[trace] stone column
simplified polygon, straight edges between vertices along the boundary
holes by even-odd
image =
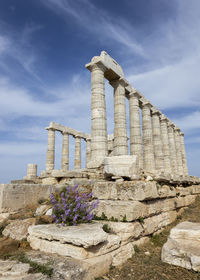
[[[48,132],[48,143],[47,152],[46,167],[46,171],[52,171],[54,169],[55,155],[55,130],[52,128],[47,128]]]
[[[180,175],[184,175],[183,168],[182,156],[181,147],[180,133],[180,129],[177,127],[176,126],[174,130],[175,134],[175,144],[176,148],[177,164],[178,174]]]
[[[146,102],[142,104],[142,118],[143,138],[143,145],[144,169],[145,170],[148,172],[154,172],[155,170],[154,152],[153,145],[152,129],[151,114],[151,109],[152,105],[148,102]]]
[[[91,72],[91,87],[92,91],[91,110],[91,161],[88,166],[92,168],[98,167],[102,164],[103,160],[108,154],[107,141],[107,130],[106,107],[105,99],[104,78],[104,72],[106,68],[100,64],[92,64],[89,69]]]
[[[168,130],[167,123],[167,119],[163,114],[161,117],[161,136],[163,149],[164,163],[164,169],[165,173],[170,174],[171,174],[172,170],[171,165],[170,150],[169,145]]]
[[[139,101],[140,95],[136,92],[130,92],[129,97],[129,113],[130,133],[130,154],[133,155],[137,155],[139,164],[139,168],[143,169],[143,159],[142,140],[141,133],[140,116],[140,112]]]
[[[37,176],[37,164],[28,164],[27,169],[27,176],[24,178],[29,179],[35,179]]]
[[[91,139],[86,139],[86,166],[87,168],[89,161],[90,163],[91,157]]]
[[[178,175],[177,162],[176,151],[175,140],[174,133],[174,129],[175,125],[173,123],[169,122],[168,125],[168,135],[169,139],[170,155],[171,163],[172,173],[176,175]]]
[[[81,138],[77,136],[75,136],[75,150],[74,165],[74,169],[81,169]]]
[[[164,170],[164,160],[162,143],[161,136],[161,132],[160,117],[161,113],[157,110],[153,110],[152,113],[152,123],[153,141],[154,148],[155,166],[155,170],[158,171],[163,172]]]
[[[125,88],[126,84],[123,80],[119,79],[120,80],[115,80],[110,83],[114,88],[114,148],[113,155],[116,156],[124,155],[128,155],[128,143],[127,138],[126,121],[126,117]]]
[[[65,132],[63,132],[63,136],[62,151],[62,163],[61,161],[62,170],[69,170],[69,134]]]
[[[182,156],[183,170],[185,176],[189,175],[188,174],[187,162],[186,155],[184,140],[184,134],[182,131],[180,134],[180,138],[181,152]]]

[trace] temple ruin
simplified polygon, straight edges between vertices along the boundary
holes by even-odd
[[[41,174],[53,174],[55,167],[55,132],[59,131],[63,137],[61,167],[62,173],[69,171],[69,135],[75,137],[75,147],[74,170],[81,169],[81,138],[86,142],[86,163],[85,168],[89,169],[97,169],[102,166],[108,165],[110,171],[115,170],[114,175],[116,175],[133,178],[143,172],[156,175],[161,174],[169,176],[183,177],[188,176],[188,172],[184,140],[184,133],[177,126],[149,101],[125,79],[123,71],[120,65],[103,50],[100,55],[93,57],[90,63],[86,64],[86,67],[91,73],[91,135],[80,132],[62,125],[51,122],[48,128],[48,141],[46,167],[46,171]],[[107,130],[107,125],[105,93],[105,79],[107,79],[113,88],[114,104],[114,131],[113,135],[108,135]],[[127,136],[126,99],[129,101],[129,130],[130,140]],[[131,146],[128,150],[128,144]],[[127,153],[130,150],[130,155]]]
[[[27,174],[22,180],[14,180],[9,184],[0,184],[0,223],[3,218],[4,222],[13,213],[20,213],[30,206],[37,208],[36,213],[40,210],[48,218],[52,211],[48,202],[50,192],[61,191],[67,185],[73,186],[78,184],[79,190],[93,195],[93,200],[98,198],[99,204],[95,211],[96,221],[74,227],[64,227],[54,224],[34,225],[36,218],[31,219],[33,225],[27,228],[26,236],[31,248],[31,254],[55,260],[61,257],[65,263],[73,262],[79,269],[72,269],[79,272],[83,271],[85,276],[79,279],[92,280],[101,276],[109,271],[110,266],[117,266],[122,264],[135,253],[135,246],[140,246],[149,240],[152,235],[160,232],[168,225],[176,220],[188,206],[192,204],[200,193],[200,178],[193,176],[189,176],[188,172],[183,132],[159,110],[148,101],[137,89],[133,88],[125,78],[121,66],[104,51],[100,55],[93,57],[90,63],[86,64],[86,68],[91,72],[91,134],[87,134],[51,121],[47,128],[48,134],[46,169],[37,177],[37,164],[28,163]],[[110,136],[107,132],[107,124],[105,94],[105,77],[114,89],[114,132]],[[62,135],[62,146],[61,167],[58,171],[55,166],[56,140],[56,131]],[[69,164],[71,150],[69,146],[72,136],[75,140],[74,169],[70,171]],[[85,167],[81,157],[81,145],[85,140]],[[129,134],[127,131],[126,98],[129,104]],[[2,233],[6,234],[15,231],[9,224]],[[16,221],[21,229],[23,223],[27,224],[27,219]],[[104,232],[103,227],[110,227],[110,232]],[[39,201],[46,203],[38,206]],[[19,230],[17,226],[17,236]]]

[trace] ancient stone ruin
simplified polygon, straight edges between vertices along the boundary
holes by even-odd
[[[86,64],[86,68],[91,72],[91,134],[84,133],[57,123],[51,122],[47,128],[48,132],[48,139],[46,169],[37,177],[37,164],[28,164],[27,174],[23,180],[14,180],[9,184],[0,184],[0,213],[8,218],[10,211],[17,211],[29,205],[37,203],[39,199],[48,199],[50,190],[60,190],[65,183],[71,185],[78,184],[81,191],[93,191],[93,197],[99,199],[99,207],[95,210],[97,216],[105,219],[73,229],[68,228],[67,233],[54,225],[34,225],[28,229],[27,234],[32,249],[42,251],[43,255],[52,253],[80,261],[78,265],[82,267],[82,271],[86,271],[86,276],[79,279],[93,279],[100,276],[109,270],[110,265],[115,266],[122,264],[134,254],[134,247],[142,244],[148,240],[150,236],[161,231],[165,226],[171,223],[191,204],[200,193],[200,178],[193,176],[189,176],[188,172],[183,132],[159,110],[148,101],[137,89],[133,88],[125,78],[122,67],[103,50],[100,55],[93,57],[90,63]],[[105,94],[105,77],[114,89],[114,135],[107,135],[107,124]],[[61,170],[55,170],[55,135],[57,130],[63,136]],[[69,145],[70,137],[75,137],[75,146],[74,169],[69,171]],[[86,143],[85,168],[81,162],[81,143],[84,139]],[[126,97],[129,103],[129,127],[131,133],[127,134],[126,105]],[[105,234],[102,228],[106,224],[111,231]],[[34,250],[31,254],[36,254]]]

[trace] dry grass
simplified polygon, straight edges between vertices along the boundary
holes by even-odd
[[[188,208],[173,224],[169,226],[161,233],[152,237],[150,242],[149,242],[142,247],[136,249],[136,254],[121,267],[117,268],[111,268],[109,274],[105,276],[97,279],[99,280],[103,279],[108,280],[158,280],[200,280],[200,274],[193,271],[163,263],[160,259],[162,245],[166,242],[171,228],[177,224],[184,221],[199,222],[200,224],[200,197],[198,197],[195,203]],[[145,255],[145,252],[149,252],[151,255]]]

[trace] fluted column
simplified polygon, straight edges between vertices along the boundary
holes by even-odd
[[[119,79],[120,80],[115,80],[111,82],[111,84],[114,88],[114,153],[113,151],[114,156],[127,155],[128,153],[127,128],[126,130],[126,113],[125,92],[125,85],[124,81]]]
[[[141,131],[140,116],[140,112],[139,101],[140,95],[136,92],[131,92],[129,95],[129,114],[130,134],[130,154],[133,155],[137,155],[139,164],[139,168],[143,169],[143,157],[142,142]]]
[[[161,136],[163,149],[164,163],[164,169],[165,173],[170,174],[171,174],[172,170],[171,165],[170,151],[169,144],[168,130],[167,123],[167,119],[163,114],[161,117]]]
[[[48,171],[52,171],[54,169],[55,155],[55,130],[52,128],[47,128],[48,132],[48,142],[47,151],[46,166],[46,170]]]
[[[25,179],[35,179],[37,176],[37,164],[28,164],[27,169],[27,177],[26,175]]]
[[[164,171],[164,163],[163,150],[161,136],[160,116],[162,114],[157,110],[153,110],[152,113],[152,125],[153,139],[154,151],[155,163],[155,167],[156,171]]]
[[[89,161],[90,163],[91,157],[91,139],[86,139],[86,166],[87,168]]]
[[[64,132],[63,131],[63,136],[62,151],[62,163],[61,161],[62,170],[69,170],[69,134]]]
[[[172,173],[177,175],[178,173],[177,165],[176,148],[175,144],[174,129],[175,125],[173,123],[169,122],[168,125],[168,135],[169,139],[170,155],[171,163]]]
[[[186,154],[184,140],[184,134],[182,131],[180,134],[180,141],[181,149],[182,159],[183,167],[184,175],[187,176],[188,174],[188,170],[187,163]]]
[[[105,66],[98,64],[94,64],[90,66],[91,76],[91,88],[92,92],[91,109],[91,162],[90,167],[97,167],[101,165],[103,161],[103,159],[107,156],[108,152],[107,143],[107,130],[106,107],[105,97],[104,80],[104,76]]]
[[[177,164],[178,174],[180,175],[184,175],[183,166],[182,157],[181,146],[180,133],[180,129],[177,127],[176,126],[174,130],[175,134],[175,144],[176,148]]]
[[[74,169],[81,169],[81,138],[77,136],[75,136],[75,150],[74,165]]]
[[[151,109],[152,105],[149,103],[143,103],[142,106],[142,118],[143,138],[143,148],[144,166],[144,170],[145,170],[149,172],[154,172],[155,170],[154,152],[153,145],[152,129],[151,114]]]

